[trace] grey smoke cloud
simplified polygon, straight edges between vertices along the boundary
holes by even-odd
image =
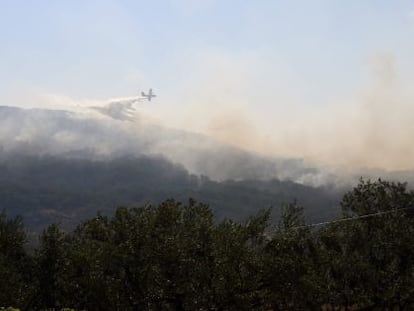
[[[375,53],[369,56],[361,72],[365,72],[364,79],[346,93],[341,93],[330,97],[327,103],[313,103],[312,99],[288,94],[300,93],[302,86],[287,78],[285,82],[273,75],[279,68],[269,66],[273,71],[267,70],[257,55],[234,58],[218,55],[202,57],[196,62],[202,64],[198,74],[192,81],[187,81],[188,89],[192,90],[185,110],[169,111],[166,123],[170,119],[182,121],[175,123],[177,127],[188,126],[219,141],[268,156],[290,158],[301,158],[309,165],[354,173],[364,168],[379,168],[387,170],[406,169],[414,169],[414,148],[411,142],[414,131],[414,123],[412,119],[414,115],[414,95],[410,81],[414,78],[410,70],[399,66],[398,59],[391,53]],[[340,84],[341,73],[331,79]],[[322,87],[318,86],[317,92],[324,92]],[[329,93],[327,85],[324,93]],[[260,59],[266,59],[265,55]]]
[[[273,158],[267,157],[223,144],[205,136],[185,131],[163,127],[144,120],[134,107],[135,99],[113,100],[98,109],[91,107],[92,114],[59,110],[37,109],[24,109],[12,107],[0,107],[0,138],[3,154],[21,153],[39,155],[58,155],[68,157],[91,157],[95,159],[106,159],[124,155],[161,155],[174,162],[182,164],[192,173],[206,175],[213,179],[219,180],[230,179],[269,179],[273,178],[288,179],[306,183],[314,183],[322,178],[322,173],[315,169],[307,168],[301,159]]]
[[[308,136],[302,137],[295,137],[298,142],[305,140],[321,149],[319,153],[317,148],[309,149],[309,155],[320,162],[335,165],[341,165],[349,170],[357,170],[363,168],[379,168],[391,170],[402,169],[412,169],[414,165],[412,159],[414,155],[414,148],[411,142],[414,131],[414,124],[412,120],[414,113],[414,93],[405,84],[404,77],[399,75],[396,61],[391,54],[380,54],[372,58],[370,63],[371,74],[368,86],[356,94],[349,100],[333,108],[316,121],[313,127],[307,127]],[[304,153],[306,158],[306,149]]]
[[[362,168],[390,170],[404,170],[413,168],[414,148],[412,144],[414,105],[414,95],[410,88],[407,76],[402,75],[393,54],[381,54],[370,57],[367,83],[344,98],[336,98],[331,105],[306,110],[285,93],[271,87],[275,80],[259,74],[266,64],[256,62],[256,57],[233,60],[216,54],[201,61],[199,72],[191,77],[192,81],[183,80],[188,89],[181,89],[185,97],[174,98],[165,93],[156,104],[144,104],[134,97],[102,101],[75,100],[61,96],[47,96],[37,100],[38,107],[55,108],[50,110],[35,109],[27,110],[2,108],[0,115],[0,139],[3,152],[23,152],[48,153],[75,156],[87,154],[103,158],[126,154],[160,154],[175,162],[183,164],[192,173],[209,175],[212,179],[274,178],[289,179],[308,184],[318,184],[341,181],[338,176],[350,176],[363,172]],[[258,116],[256,101],[268,101],[269,110],[261,111],[262,116]]]

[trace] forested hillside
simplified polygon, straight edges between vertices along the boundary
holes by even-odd
[[[305,213],[309,222],[329,219],[337,215],[339,208],[339,191],[332,187],[310,187],[288,181],[270,180],[266,181],[251,180],[215,182],[204,176],[197,176],[189,174],[184,167],[172,163],[161,157],[124,157],[103,161],[96,161],[85,159],[71,159],[47,156],[40,157],[19,155],[12,157],[8,156],[0,161],[0,210],[4,210],[11,216],[21,215],[28,229],[39,232],[45,225],[58,222],[66,228],[73,228],[79,221],[93,216],[99,211],[105,214],[112,214],[117,206],[131,206],[149,203],[155,204],[170,198],[185,201],[191,198],[209,204],[217,219],[230,218],[237,220],[242,220],[261,209],[274,207],[273,219],[276,220],[282,205],[296,200],[306,207]]]
[[[98,215],[78,224],[73,232],[64,231],[58,225],[51,225],[44,229],[34,252],[28,253],[25,248],[25,230],[20,219],[0,215],[0,306],[13,306],[28,310],[60,310],[65,307],[80,310],[411,310],[414,306],[414,219],[412,213],[414,206],[414,193],[403,184],[380,181],[363,181],[355,188],[345,194],[341,202],[342,214],[336,221],[320,226],[305,226],[303,208],[296,204],[285,205],[278,225],[272,227],[269,222],[269,210],[263,210],[242,223],[229,220],[216,222],[212,211],[207,205],[190,200],[186,205],[170,199],[159,204],[128,208],[119,208],[111,216]]]

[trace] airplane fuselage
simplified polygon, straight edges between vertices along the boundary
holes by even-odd
[[[141,96],[147,99],[149,100],[147,101],[151,101],[152,98],[157,97],[155,96],[157,95],[153,94],[152,89],[149,89],[149,90],[148,94],[146,94],[143,92],[141,92]]]

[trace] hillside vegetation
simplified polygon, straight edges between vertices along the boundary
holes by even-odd
[[[67,307],[85,310],[315,310],[344,307],[348,310],[412,310],[414,301],[414,219],[412,213],[414,206],[414,193],[406,188],[405,184],[392,183],[379,180],[375,182],[361,180],[358,186],[345,194],[341,202],[341,216],[335,221],[321,226],[305,226],[303,208],[295,203],[285,205],[278,225],[272,227],[269,222],[270,210],[263,210],[242,223],[230,220],[214,221],[213,211],[207,205],[190,200],[185,205],[171,199],[155,205],[145,205],[133,208],[119,207],[112,216],[98,215],[79,223],[73,232],[67,232],[54,224],[47,227],[40,236],[38,245],[32,254],[25,250],[25,230],[20,218],[8,217],[3,213],[0,220],[0,306],[12,306],[30,310]]]
[[[11,216],[22,216],[28,229],[38,234],[47,224],[58,222],[66,229],[73,229],[79,221],[92,217],[99,211],[106,215],[111,215],[117,206],[143,205],[148,203],[157,204],[167,199],[173,198],[180,201],[185,201],[190,197],[208,204],[214,212],[217,219],[221,220],[227,217],[240,222],[261,209],[273,207],[275,211],[273,219],[278,217],[281,206],[296,199],[301,204],[306,206],[306,216],[309,221],[319,221],[331,218],[338,214],[340,197],[339,191],[329,187],[309,187],[289,181],[271,180],[231,180],[220,182],[214,181],[204,176],[191,175],[184,167],[170,162],[161,157],[121,157],[110,160],[72,159],[48,156],[41,157],[16,155],[6,157],[0,161],[0,210],[5,210]]]

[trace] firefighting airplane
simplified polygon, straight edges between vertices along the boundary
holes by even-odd
[[[146,100],[151,101],[152,98],[156,97],[155,93],[154,95],[153,93],[151,87],[148,92],[148,94],[146,94],[143,92],[141,92],[141,97],[142,95],[143,99],[148,99]]]

